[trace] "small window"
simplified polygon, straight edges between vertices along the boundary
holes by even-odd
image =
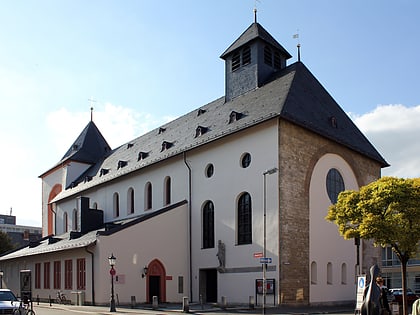
[[[120,213],[119,195],[118,193],[114,193],[113,198],[113,214],[115,218],[118,217],[119,217]]]
[[[252,244],[252,211],[251,196],[247,193],[243,193],[240,197],[238,201],[237,208],[237,245]]]
[[[121,160],[119,161],[118,162],[117,169],[119,169],[124,167],[129,163],[126,161]]]
[[[109,169],[102,168],[100,171],[100,176],[103,176],[109,173]]]
[[[173,143],[167,141],[163,141],[162,143],[161,152],[170,148],[173,146]]]
[[[166,128],[162,127],[160,127],[158,131],[158,134],[161,134],[165,132],[166,130]]]
[[[239,112],[233,111],[232,111],[229,116],[229,124],[234,122],[242,118],[243,116],[243,114]]]
[[[207,178],[209,178],[213,176],[214,172],[214,168],[213,163],[212,165],[211,163],[207,165],[205,170],[205,174]]]
[[[202,246],[204,249],[209,248],[214,248],[214,207],[213,202],[209,201],[207,201],[204,206],[203,208],[202,215],[202,225],[203,223],[202,230]]]
[[[245,168],[249,167],[249,166],[251,162],[251,157],[250,153],[245,153],[244,155],[243,153],[241,160],[241,164],[242,168]]]
[[[145,204],[144,205],[146,210],[152,209],[152,184],[149,182],[147,182],[145,186],[145,196],[144,200]]]
[[[138,155],[138,161],[142,160],[148,157],[149,153],[147,152],[140,151]]]
[[[281,60],[280,53],[277,51],[275,51],[274,54],[274,67],[277,69],[281,69]]]
[[[337,169],[333,168],[329,170],[329,171],[326,178],[326,187],[327,191],[330,201],[334,204],[337,202],[338,196],[340,192],[344,191],[345,188],[343,179],[340,173]]]
[[[207,111],[204,109],[200,108],[197,113],[197,116],[199,116],[205,113]]]
[[[196,129],[195,137],[198,137],[204,134],[208,131],[208,128],[206,127],[200,126],[199,125]]]
[[[168,176],[167,176],[164,181],[164,205],[169,205],[171,202],[171,178]]]

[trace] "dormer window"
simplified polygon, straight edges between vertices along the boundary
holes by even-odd
[[[100,171],[100,176],[103,176],[109,173],[109,169],[102,168]]]
[[[133,147],[135,145],[132,143],[128,143],[127,145],[127,149],[129,149]]]
[[[242,118],[243,116],[243,114],[235,111],[232,111],[229,116],[229,124],[234,122]]]
[[[205,109],[201,109],[201,107],[198,111],[197,116],[199,116],[205,113],[207,111]]]
[[[173,146],[173,143],[167,141],[163,141],[162,143],[161,152],[170,148]]]
[[[119,160],[118,162],[117,169],[119,169],[125,167],[128,163],[127,161]]]
[[[139,161],[144,159],[148,157],[149,153],[148,152],[140,151],[138,155],[138,159],[137,160]]]
[[[196,129],[195,137],[198,137],[204,134],[208,131],[208,128],[206,127],[200,126],[199,125]]]
[[[242,49],[237,51],[233,53],[232,58],[232,66],[231,68],[233,72],[242,66],[243,66],[247,65],[251,63],[251,51],[250,46],[244,46]]]
[[[77,144],[73,144],[72,149],[74,150],[78,150],[79,146]]]
[[[335,116],[331,116],[333,117],[330,117],[330,123],[333,128],[337,128],[338,127],[337,120]]]
[[[88,182],[92,180],[92,176],[89,176],[89,175],[84,178],[84,183]]]
[[[158,134],[161,134],[165,132],[166,130],[166,128],[160,127],[158,131]]]

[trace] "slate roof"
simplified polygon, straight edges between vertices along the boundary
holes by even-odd
[[[173,156],[177,155],[270,119],[279,118],[285,119],[350,148],[378,162],[383,167],[389,165],[324,88],[310,72],[303,63],[297,62],[276,73],[270,82],[261,87],[244,94],[226,103],[224,97],[220,98],[145,134],[117,148],[103,160],[94,165],[78,179],[78,183],[74,188],[63,190],[53,201],[66,198],[92,187],[109,181],[129,173],[136,171]],[[230,116],[236,112],[239,119],[229,123]],[[202,130],[201,135],[197,135],[197,130],[200,126]],[[145,157],[138,159],[143,152]],[[166,142],[166,149],[162,149]],[[102,168],[108,172],[101,172]]]
[[[260,39],[268,43],[278,49],[284,54],[287,59],[292,57],[281,44],[280,44],[272,37],[270,33],[265,30],[259,23],[253,23],[246,29],[234,43],[232,43],[220,57],[223,59],[232,52],[246,44],[250,43],[250,42],[255,40]]]
[[[53,237],[51,236],[46,237],[40,240],[37,246],[31,245],[12,252],[4,255],[0,257],[0,261],[12,259],[27,256],[29,256],[50,253],[59,251],[68,250],[85,247],[96,242],[97,231],[93,231],[83,235],[78,238],[74,239],[69,238],[70,233],[66,233],[62,235]]]

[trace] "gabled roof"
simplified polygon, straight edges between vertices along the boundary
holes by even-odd
[[[65,154],[60,161],[60,163],[69,160],[86,163],[93,164],[97,162],[101,159],[105,157],[107,153],[111,152],[111,149],[107,142],[99,130],[96,126],[91,120]]]
[[[283,46],[278,43],[259,23],[253,23],[247,28],[235,42],[231,44],[228,48],[219,58],[225,59],[226,56],[240,47],[254,40],[260,39],[278,49],[285,55],[287,59],[292,57]]]
[[[79,184],[70,189],[63,190],[52,202],[66,198],[95,186],[102,184],[169,158],[271,119],[278,118],[285,119],[353,150],[376,161],[385,168],[388,164],[319,82],[301,62],[297,62],[277,72],[270,82],[261,87],[243,94],[228,102],[222,97],[145,134],[116,149],[103,160],[89,168],[78,180]],[[198,126],[206,127],[206,132],[198,136],[196,130]],[[168,148],[162,148],[165,142],[172,143]],[[237,119],[230,121],[233,111]],[[120,167],[120,161],[124,161],[124,167]]]

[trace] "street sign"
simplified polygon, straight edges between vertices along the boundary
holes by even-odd
[[[268,257],[263,257],[261,258],[260,259],[260,263],[263,264],[272,263],[272,258]]]
[[[261,252],[255,252],[253,255],[254,258],[262,258],[263,257],[263,253]]]

